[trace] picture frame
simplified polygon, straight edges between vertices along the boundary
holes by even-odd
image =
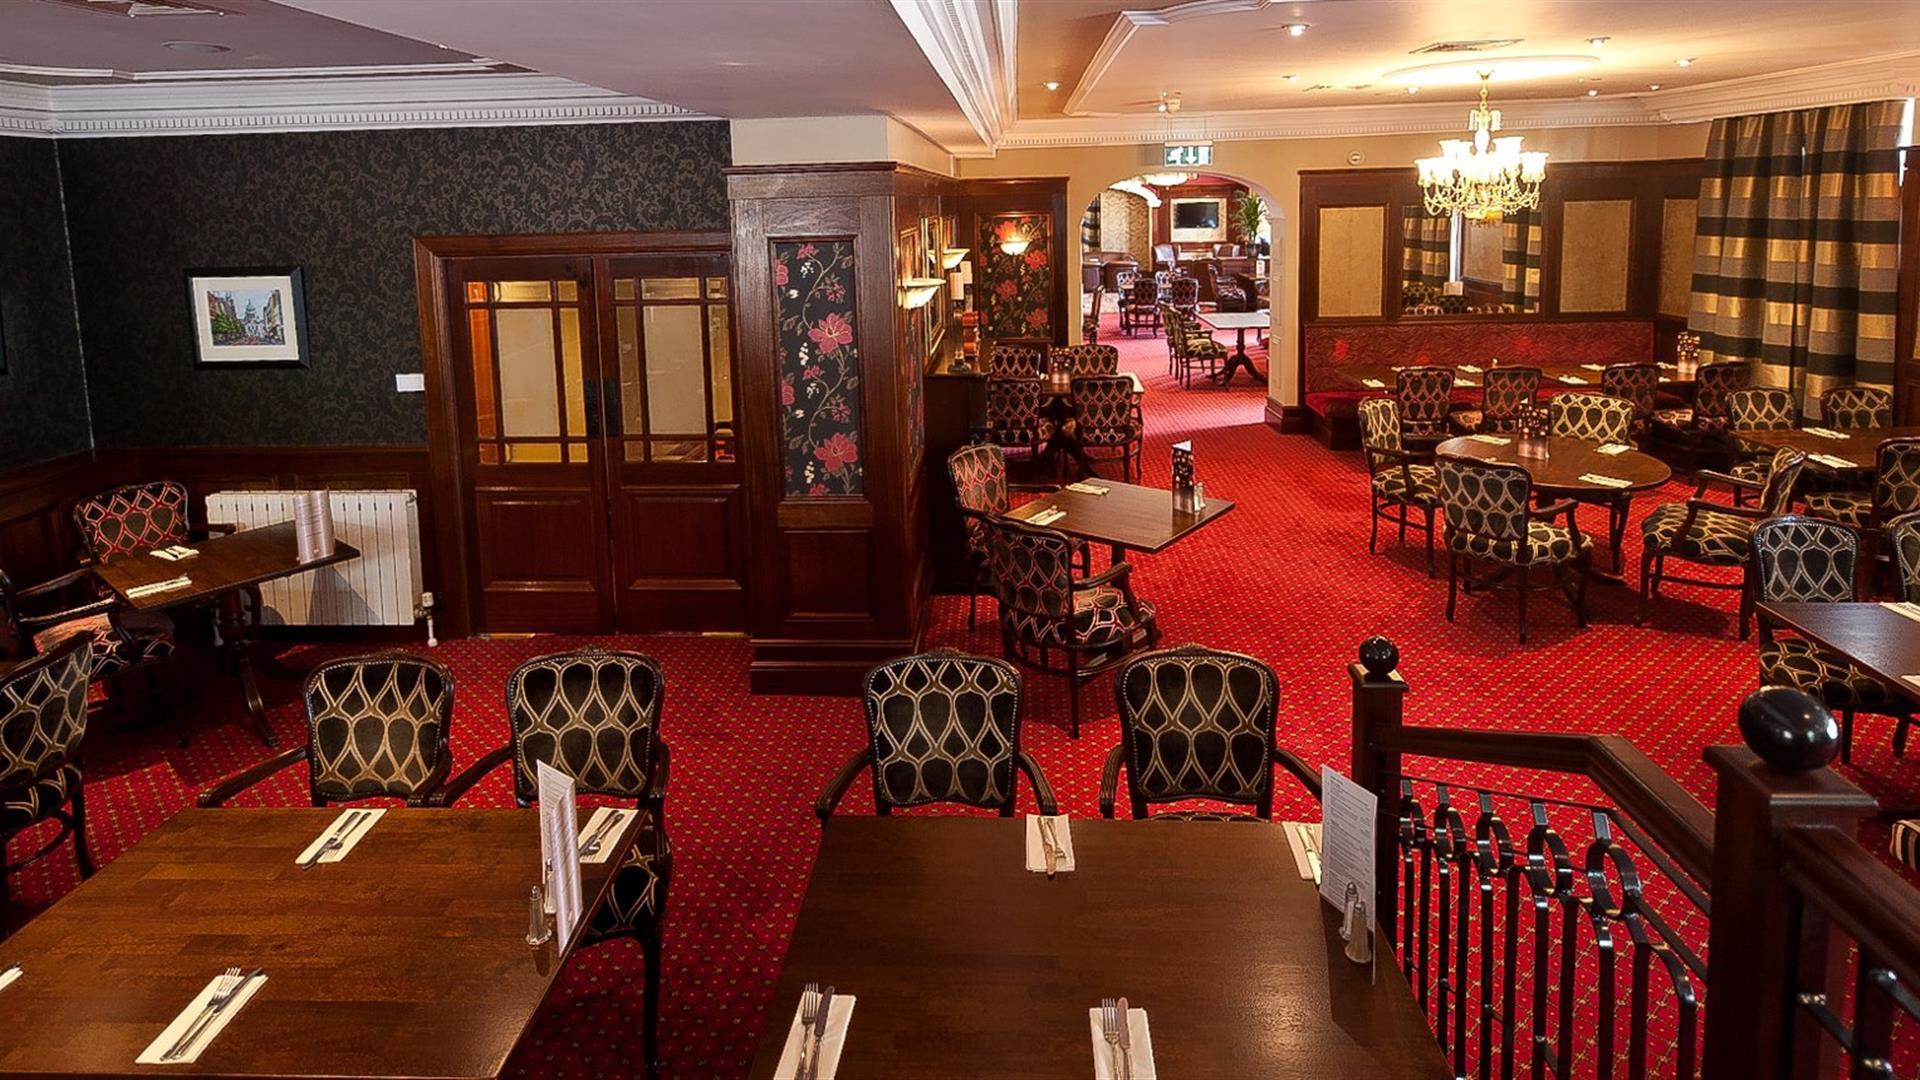
[[[190,321],[196,367],[226,369],[311,366],[301,266],[281,267],[217,268],[189,270],[186,275]]]

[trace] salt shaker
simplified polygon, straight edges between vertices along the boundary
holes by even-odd
[[[545,944],[553,936],[545,908],[544,889],[536,883],[531,889],[529,898],[527,944],[533,946]]]

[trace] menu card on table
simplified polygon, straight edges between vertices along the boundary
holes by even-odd
[[[1348,888],[1351,883],[1366,908],[1366,931],[1371,934],[1377,924],[1375,873],[1377,796],[1323,764],[1321,772],[1323,817],[1319,839],[1321,874],[1319,891],[1322,898],[1344,914]]]
[[[548,906],[555,916],[555,950],[560,953],[566,949],[580,919],[583,903],[577,830],[576,786],[572,778],[540,761],[536,771],[543,869]]]
[[[302,564],[330,557],[335,551],[335,527],[330,504],[330,497],[327,491],[298,492],[294,498],[295,529],[297,557]]]

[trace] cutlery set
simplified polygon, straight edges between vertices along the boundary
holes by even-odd
[[[355,810],[348,813],[329,835],[323,844],[304,860],[299,863],[301,870],[310,869],[329,853],[339,849],[344,843],[360,826],[375,815],[370,811]]]
[[[227,969],[223,977],[225,984],[201,1009],[187,1029],[161,1056],[162,1062],[179,1060],[214,1021],[224,1013],[242,991],[256,979],[264,975],[264,970],[257,967],[244,971],[237,967]]]
[[[1061,852],[1054,823],[1051,818],[1043,816],[1038,819],[1037,827],[1042,845],[1046,876],[1051,880],[1055,877],[1061,856]]]
[[[829,985],[822,994],[817,983],[808,983],[803,992],[801,1004],[801,1045],[794,1080],[818,1080],[821,1055],[835,990]]]
[[[590,857],[597,854],[606,836],[616,825],[624,820],[624,813],[616,811],[607,815],[581,846],[580,853],[582,857]]]
[[[1101,1006],[1102,1034],[1109,1047],[1112,1080],[1132,1080],[1132,1044],[1130,1028],[1130,1016],[1127,998],[1103,998]]]

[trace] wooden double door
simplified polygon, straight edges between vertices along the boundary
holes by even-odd
[[[729,252],[717,249],[459,257],[444,259],[445,327],[458,424],[470,626],[477,632],[582,632],[743,629],[745,622],[744,498],[736,432],[735,339],[729,296]]]

